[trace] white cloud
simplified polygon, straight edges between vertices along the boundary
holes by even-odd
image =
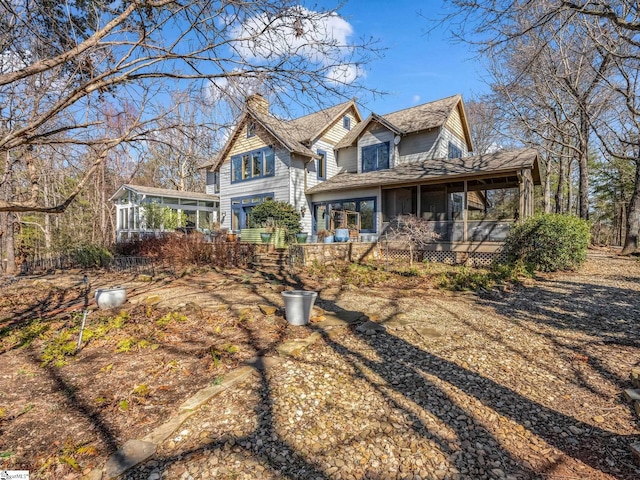
[[[413,103],[417,103],[421,100],[421,96],[419,95],[414,95],[412,99]]]
[[[238,40],[234,44],[234,48],[245,61],[258,61],[274,62],[289,58],[305,60],[327,70],[327,79],[331,81],[351,83],[363,75],[364,71],[346,60],[353,51],[349,43],[349,38],[353,33],[353,27],[336,13],[315,12],[301,6],[297,6],[283,11],[277,18],[270,18],[266,13],[250,18],[235,28],[232,36]]]
[[[365,76],[364,70],[352,64],[344,64],[336,66],[330,68],[326,76],[327,80],[333,83],[349,84]]]

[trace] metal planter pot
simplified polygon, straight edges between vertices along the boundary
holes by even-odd
[[[282,294],[285,305],[285,314],[287,322],[291,325],[298,326],[307,325],[309,322],[314,304],[317,297],[317,292],[300,290],[283,291]]]
[[[123,287],[114,287],[116,288],[104,289],[97,289],[95,293],[95,299],[97,304],[100,309],[107,309],[120,307],[126,300],[126,289]]]

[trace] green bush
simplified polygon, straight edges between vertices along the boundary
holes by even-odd
[[[585,260],[590,237],[590,228],[587,222],[576,217],[556,214],[544,214],[532,217],[514,227],[508,235],[504,246],[508,264],[512,265],[523,264],[529,272],[538,271],[549,272],[561,270],[571,270],[580,266]]]
[[[103,267],[107,267],[113,258],[113,256],[110,251],[105,248],[95,245],[86,245],[80,247],[74,251],[73,256],[76,263],[82,268]]]
[[[251,210],[250,219],[250,223],[251,227],[260,227],[265,226],[272,221],[276,226],[286,228],[288,235],[294,235],[301,232],[300,215],[292,205],[286,202],[268,200],[256,206]]]

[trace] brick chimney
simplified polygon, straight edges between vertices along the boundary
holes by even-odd
[[[269,101],[260,94],[256,93],[247,97],[246,102],[247,107],[257,113],[267,115],[269,112]]]

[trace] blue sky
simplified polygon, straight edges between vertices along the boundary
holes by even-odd
[[[364,115],[370,110],[383,114],[459,93],[466,99],[489,90],[482,80],[485,75],[481,64],[468,45],[453,42],[444,28],[438,27],[429,32],[434,26],[433,20],[440,19],[445,12],[442,0],[350,0],[338,11],[354,28],[354,38],[371,36],[380,39],[380,46],[386,48],[384,58],[373,61],[367,68],[367,76],[364,82],[368,87],[389,92],[383,97],[367,103]]]

